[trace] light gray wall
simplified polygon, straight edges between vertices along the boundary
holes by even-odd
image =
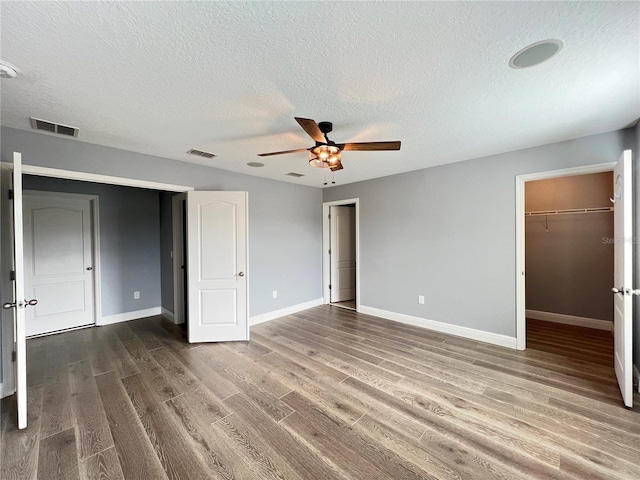
[[[388,177],[324,189],[323,201],[360,198],[360,245],[361,305],[514,337],[516,328],[515,263],[515,175],[616,161],[623,149],[632,147],[634,143],[632,131],[619,131],[405,173]],[[418,305],[417,295],[425,295],[425,305]]]
[[[101,273],[102,315],[107,316],[160,306],[160,238],[159,195],[157,191],[99,184],[38,176],[24,175],[23,180],[23,190],[33,190],[98,195],[99,200]],[[140,299],[133,300],[133,291],[140,291]]]
[[[198,190],[249,191],[249,283],[250,315],[254,316],[320,298],[322,294],[321,283],[321,247],[322,237],[321,214],[322,189],[259,178],[207,167],[90,144],[45,134],[2,127],[1,160],[11,162],[13,151],[21,152],[23,164],[78,171],[195,187]],[[272,290],[278,290],[278,299],[272,299]]]
[[[526,309],[613,321],[613,296],[611,292],[613,277],[613,212],[529,216],[525,218],[526,272]],[[584,208],[611,207],[613,176],[611,171],[596,174],[565,177],[529,182],[525,183],[525,211],[530,212]]]

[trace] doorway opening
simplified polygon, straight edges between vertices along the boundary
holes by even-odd
[[[40,183],[39,179],[49,179],[58,183],[66,182],[81,185],[97,184],[105,186],[132,187],[149,190],[173,192],[182,192],[194,189],[191,187],[79,172],[29,165],[23,165],[19,172],[19,184],[22,191],[23,175],[28,181],[27,189],[38,190],[38,195],[43,195],[42,191],[47,190],[35,187],[34,182]],[[3,381],[0,391],[0,398],[15,393],[26,368],[24,353],[25,343],[25,331],[17,332],[14,328],[14,309],[3,310],[2,335],[2,365]],[[129,313],[117,314],[110,314],[109,308],[103,309],[105,300],[104,289],[100,288],[100,282],[105,273],[98,258],[94,255],[93,275],[95,280],[94,289],[101,293],[95,296],[94,309],[95,314],[93,322],[87,325],[103,325],[145,316],[158,315],[162,312],[158,306]],[[2,232],[3,270],[13,262],[14,253],[12,209],[17,200],[2,203],[3,227]],[[10,164],[2,163],[2,180],[1,185],[4,198],[9,196],[8,191],[17,184],[10,179],[15,168]],[[12,282],[2,282],[3,298],[14,298]],[[75,191],[54,189],[58,195],[62,192],[87,193],[79,187]],[[100,235],[95,234],[94,249],[99,249]],[[102,217],[115,213],[104,207]],[[21,368],[14,368],[16,364],[11,359],[14,353]],[[137,300],[133,294],[128,296],[128,301],[135,302]],[[96,218],[94,230],[98,229],[101,222]],[[135,254],[128,245],[123,251]],[[20,159],[20,154],[14,154],[14,162]],[[9,221],[9,228],[5,229],[5,218]],[[18,403],[24,407],[24,398]],[[19,198],[21,205],[23,198],[21,192]],[[102,261],[107,262],[103,253]]]
[[[525,245],[526,231],[526,209],[525,194],[527,182],[579,175],[613,172],[612,195],[609,200],[613,205],[613,236],[596,238],[600,243],[600,248],[605,248],[607,243],[613,244],[613,275],[608,274],[609,285],[601,288],[614,297],[612,312],[613,347],[610,358],[605,361],[609,364],[613,363],[615,376],[611,375],[612,385],[605,386],[593,393],[594,383],[586,382],[582,388],[588,394],[606,395],[610,400],[617,401],[621,394],[625,406],[629,408],[633,405],[632,326],[632,295],[636,292],[632,288],[632,243],[633,235],[632,209],[633,199],[631,150],[625,150],[617,162],[546,172],[516,176],[516,348],[523,351],[527,345],[527,311],[529,298],[525,289],[525,275],[527,262]],[[557,357],[542,355],[555,369],[562,369],[558,362],[565,358],[566,351],[560,346]],[[553,278],[550,283],[553,288],[561,289],[557,279]],[[575,320],[576,315],[561,315],[562,320]],[[604,215],[604,211],[585,213],[584,215]],[[550,226],[548,214],[544,224],[545,232]],[[605,366],[605,372],[608,376],[611,368]],[[564,255],[557,263],[567,260]],[[601,323],[592,321],[590,327]],[[582,326],[573,324],[569,327],[578,328]],[[565,345],[572,345],[571,339]],[[582,255],[582,261],[588,260]],[[539,212],[543,217],[546,212]]]
[[[531,182],[566,178],[584,175],[612,172],[617,163],[609,163],[522,175],[516,177],[516,342],[518,350],[524,350],[526,346],[527,309],[532,305],[527,306],[527,292],[525,286],[525,276],[527,260],[526,249],[526,233],[527,217],[534,217],[525,213],[537,212],[533,210],[527,212],[525,198],[527,184]],[[536,217],[545,223],[541,226],[544,230],[548,224],[549,216],[545,219],[544,214]],[[610,201],[608,207],[612,206]],[[598,215],[608,215],[604,213]],[[555,217],[560,218],[560,214]],[[611,281],[611,276],[607,280]]]
[[[526,335],[528,348],[562,356],[569,360],[602,366],[613,378],[613,296],[611,292],[614,269],[614,250],[613,245],[614,229],[613,206],[610,200],[613,196],[613,172],[602,172],[529,181],[525,183],[525,209]]]
[[[323,279],[324,303],[342,308],[359,311],[360,302],[359,261],[359,199],[355,198],[323,203]]]

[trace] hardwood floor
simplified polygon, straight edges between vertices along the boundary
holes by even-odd
[[[251,328],[251,342],[190,345],[158,317],[35,339],[28,342],[29,426],[24,432],[15,428],[15,402],[13,397],[2,400],[0,478],[117,479],[258,479],[263,478],[296,479],[565,479],[640,479],[640,411],[623,408],[610,361],[611,351],[598,335],[574,338],[571,329],[553,333],[544,324],[529,323],[529,350],[520,352],[403,325],[325,305]]]

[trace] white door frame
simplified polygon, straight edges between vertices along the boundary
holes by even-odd
[[[194,190],[194,187],[163,183],[98,174],[30,165],[22,165],[22,174],[74,180],[112,185],[125,186],[157,190],[177,192],[184,192]],[[15,393],[15,382],[12,362],[11,357],[13,348],[4,348],[6,344],[5,339],[11,339],[13,342],[13,326],[8,324],[12,322],[3,322],[2,331],[3,346],[2,351],[3,381],[2,396],[7,396]],[[12,170],[12,165],[7,162],[2,162],[3,165],[7,164],[8,168]]]
[[[342,206],[355,204],[355,236],[356,258],[356,280],[355,284],[356,304],[356,311],[360,311],[360,255],[359,208],[359,198],[347,199],[327,202],[323,202],[323,283],[323,304],[330,304],[330,291],[329,287],[330,281],[330,257],[329,253],[330,245],[330,234],[329,207],[334,206]]]
[[[525,263],[526,258],[525,239],[525,182],[562,177],[606,172],[612,171],[617,162],[608,162],[610,163],[597,164],[585,166],[519,175],[515,176],[516,212],[516,333],[516,350],[522,350],[526,349],[526,312]]]
[[[93,287],[94,309],[94,325],[102,325],[101,290],[101,269],[100,250],[99,207],[99,195],[77,194],[64,192],[29,190],[23,190],[23,196],[31,196],[68,199],[77,199],[88,200],[90,204],[91,218],[91,230],[92,240],[91,238],[93,261]]]

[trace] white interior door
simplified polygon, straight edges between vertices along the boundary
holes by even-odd
[[[613,289],[614,299],[614,357],[615,371],[625,406],[632,407],[633,393],[632,360],[632,251],[633,244],[632,221],[632,176],[631,150],[625,150],[614,168],[614,283]]]
[[[188,339],[191,343],[202,342],[249,340],[247,271],[248,259],[247,192],[219,192],[189,191],[187,195],[187,295]]]
[[[12,219],[7,226],[12,230],[13,240],[13,285],[14,291],[13,302],[4,303],[3,307],[13,310],[14,333],[15,369],[14,376],[17,399],[18,425],[20,429],[27,428],[27,393],[26,360],[25,317],[25,311],[30,302],[25,301],[24,282],[23,251],[22,192],[22,179],[21,154],[14,151],[13,158],[12,185],[13,197],[13,206]]]
[[[61,196],[45,195],[34,192],[25,192],[23,196],[25,290],[26,296],[39,299],[36,307],[26,310],[26,337],[95,324],[94,311],[93,270],[94,264],[92,238],[91,202],[87,197],[67,195]]]
[[[339,206],[331,206],[330,210],[331,278],[331,302],[341,302],[355,299],[356,252],[355,237],[355,209],[351,207]]]

